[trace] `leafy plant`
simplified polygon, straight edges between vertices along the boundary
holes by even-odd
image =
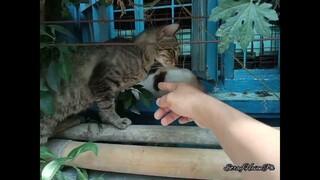
[[[254,38],[255,32],[265,37],[271,37],[271,32],[270,25],[269,21],[274,21],[278,20],[278,16],[276,12],[272,7],[272,4],[268,3],[261,3],[260,5],[260,0],[256,1],[252,0],[218,0],[218,6],[212,9],[211,14],[209,18],[210,21],[215,21],[222,20],[223,24],[219,28],[216,33],[216,36],[220,37],[221,41],[218,45],[219,53],[225,52],[228,47],[230,43],[239,42],[243,50],[247,48],[249,44]]]
[[[58,25],[51,25],[43,26],[45,25],[40,25],[40,80],[40,109],[43,114],[50,116],[54,112],[53,99],[54,93],[59,93],[61,85],[64,81],[68,83],[71,77],[72,65],[69,57],[72,51],[76,51],[72,47],[56,46],[55,44],[57,40],[57,34],[59,33],[68,37],[73,37],[72,33],[63,27]]]
[[[125,110],[129,110],[137,114],[141,114],[140,113],[137,108],[137,105],[138,101],[141,101],[144,105],[149,106],[150,106],[151,102],[155,99],[151,92],[150,92],[144,88],[143,87],[142,85],[134,85],[134,86],[119,93],[116,100],[117,104],[116,109],[118,113],[121,113],[125,111]]]
[[[54,178],[59,180],[62,179],[66,179],[62,173],[61,169],[63,169],[65,163],[66,163],[75,159],[78,155],[83,153],[87,151],[93,151],[96,156],[98,155],[98,149],[97,145],[91,142],[87,142],[73,149],[67,156],[68,157],[63,157],[59,158],[50,151],[47,147],[43,146],[40,147],[40,164],[41,176],[41,180],[49,180],[54,179]],[[76,167],[72,167],[77,170],[78,178],[81,180],[88,180],[88,175],[85,169],[81,169]]]

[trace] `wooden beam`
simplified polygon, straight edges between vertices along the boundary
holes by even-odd
[[[219,143],[215,135],[209,129],[205,129],[195,126],[172,126],[150,125],[132,125],[124,130],[120,130],[111,125],[107,125],[103,124],[101,129],[99,129],[98,125],[93,123],[85,123],[73,127],[63,131],[59,133],[54,136],[56,138],[63,138],[77,140],[83,140],[87,141],[89,140],[103,142],[113,142],[136,143],[154,143],[175,144],[179,144],[200,145],[207,146],[220,147]]]

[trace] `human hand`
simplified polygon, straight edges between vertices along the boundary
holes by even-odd
[[[206,127],[206,123],[195,119],[198,119],[198,111],[202,104],[203,100],[207,99],[206,94],[190,85],[186,83],[176,83],[162,82],[158,84],[159,90],[169,91],[169,93],[157,99],[156,103],[160,107],[154,114],[155,119],[161,119],[161,124],[165,126],[170,124],[179,118],[179,123],[184,124],[193,121],[200,127]]]

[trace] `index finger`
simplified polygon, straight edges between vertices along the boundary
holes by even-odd
[[[165,82],[161,82],[158,84],[158,88],[161,90],[168,91],[170,92],[173,91],[177,88],[178,84],[179,83]]]

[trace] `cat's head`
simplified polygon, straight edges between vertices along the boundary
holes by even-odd
[[[146,31],[136,38],[135,42],[142,43],[153,43],[152,46],[149,46],[149,50],[152,49],[152,58],[153,58],[160,63],[165,67],[170,67],[174,66],[178,63],[179,45],[178,41],[176,37],[176,32],[177,32],[179,28],[179,24],[172,24],[168,25]]]
[[[179,24],[171,24],[158,29],[157,31],[157,35],[156,39],[158,44],[155,45],[156,55],[156,61],[160,62],[163,66],[167,67],[174,66],[178,63],[179,45],[178,41],[175,35],[179,27]]]

